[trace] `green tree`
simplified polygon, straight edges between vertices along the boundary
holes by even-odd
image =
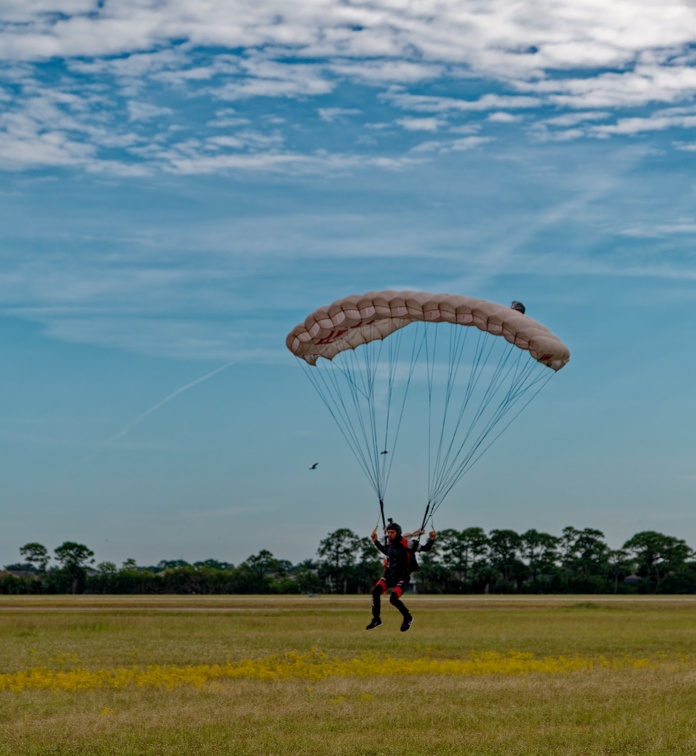
[[[194,562],[194,567],[205,567],[220,570],[230,570],[234,568],[234,565],[230,563],[213,559],[206,559],[206,560]]]
[[[75,594],[81,590],[85,583],[87,571],[87,565],[94,562],[94,553],[85,545],[74,542],[66,541],[54,550],[55,557],[61,566],[61,572],[68,578],[72,595]]]
[[[502,581],[502,586],[499,579],[497,587],[506,590],[518,588],[519,579],[524,571],[524,566],[520,561],[518,555],[522,544],[520,535],[510,529],[495,529],[490,531],[489,538],[489,557],[491,565]]]
[[[87,590],[90,592],[96,592],[105,594],[115,592],[119,572],[117,566],[114,562],[106,561],[96,564],[96,574],[92,575],[87,581]]]
[[[384,568],[383,561],[383,556],[376,548],[370,537],[364,537],[359,539],[357,551],[357,560],[351,569],[350,580],[353,586],[353,589],[359,593],[369,593],[378,579],[382,576]]]
[[[322,589],[322,581],[319,575],[319,571],[318,564],[310,559],[306,559],[293,567],[291,572],[292,578],[295,583],[298,592],[310,594],[320,593]]]
[[[610,549],[604,540],[604,535],[602,531],[591,528],[585,528],[581,530],[569,526],[563,529],[560,542],[562,555],[561,559],[564,572],[566,590],[589,592],[602,592],[608,590],[612,572],[612,568],[609,562]]]
[[[489,540],[482,528],[476,527],[471,527],[460,531],[449,529],[442,530],[438,535],[438,549],[439,561],[447,570],[450,577],[448,590],[466,590],[469,581],[476,578],[477,574],[484,563],[485,558],[488,552]]]
[[[553,573],[558,557],[558,547],[561,539],[555,536],[532,529],[520,535],[520,550],[522,558],[526,560],[529,568],[529,579],[532,584],[536,584],[540,575]]]
[[[669,536],[653,531],[644,531],[635,535],[624,544],[623,549],[633,556],[637,562],[638,574],[646,579],[655,592],[659,590],[661,582],[667,574],[684,570],[686,566],[686,560],[693,556],[693,551],[684,540]]]
[[[25,545],[19,549],[20,555],[40,573],[45,573],[50,557],[46,548],[41,544],[36,542],[32,542]]]
[[[349,582],[352,576],[352,571],[360,546],[360,539],[354,532],[346,528],[341,528],[329,534],[321,541],[317,553],[320,558],[321,573],[333,592],[347,593]]]
[[[187,567],[191,566],[188,562],[182,559],[177,559],[175,560],[161,560],[157,565],[157,570],[162,570],[175,568],[182,567]]]
[[[620,579],[629,574],[628,554],[626,550],[621,549],[611,550],[607,553],[607,563],[613,587],[614,593],[618,593]]]
[[[233,573],[233,591],[239,593],[258,593],[262,594],[271,593],[278,588],[278,581],[286,577],[288,570],[291,566],[288,561],[276,559],[270,551],[263,549],[258,554],[248,557]]]

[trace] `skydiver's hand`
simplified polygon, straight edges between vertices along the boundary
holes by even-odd
[[[377,529],[376,529],[371,533],[371,537],[370,535],[372,541],[375,542],[378,540],[377,531]]]
[[[433,541],[436,539],[436,535],[437,535],[435,530],[431,530],[429,534],[429,539]]]

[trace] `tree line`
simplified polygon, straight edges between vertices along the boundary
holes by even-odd
[[[487,533],[479,527],[442,530],[432,551],[419,557],[420,570],[413,575],[414,589],[421,593],[497,594],[524,593],[696,593],[696,554],[684,540],[652,531],[640,531],[617,549],[610,549],[602,532],[593,528],[578,529],[566,526],[559,537],[532,529],[520,534],[510,529],[494,529]],[[320,543],[315,558],[296,563],[277,558],[265,548],[237,565],[212,559],[190,563],[183,560],[163,560],[153,566],[142,566],[128,558],[120,567],[109,561],[95,563],[95,553],[82,543],[66,542],[54,549],[52,557],[45,546],[34,541],[19,548],[21,562],[6,565],[0,576],[0,594],[50,593],[131,594],[270,594],[369,593],[383,570],[382,556],[369,539],[343,527],[327,535]]]

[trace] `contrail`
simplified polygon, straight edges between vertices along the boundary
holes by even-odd
[[[93,458],[117,441],[123,437],[134,427],[151,414],[187,390],[209,379],[225,370],[241,360],[233,360],[198,378],[177,389],[155,404],[131,421],[113,436],[108,439],[96,450],[81,460],[83,463]]]

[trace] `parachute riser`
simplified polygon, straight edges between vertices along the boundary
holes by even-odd
[[[384,537],[384,543],[386,547],[388,541],[386,521],[384,509],[384,503],[382,498],[380,498],[379,501],[381,517],[383,529]]]
[[[431,505],[429,502],[426,507],[420,529],[421,533],[425,532],[428,516],[430,512]]]

